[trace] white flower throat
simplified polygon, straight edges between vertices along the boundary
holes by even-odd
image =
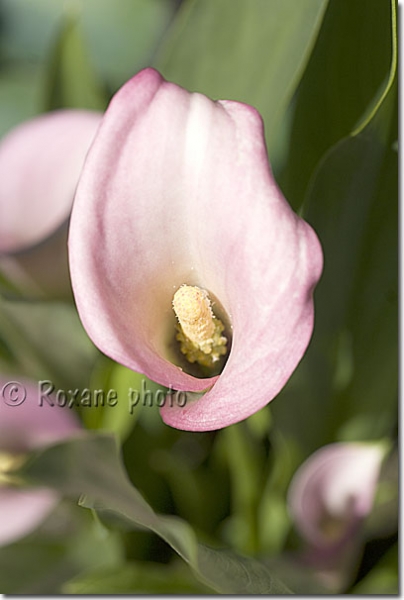
[[[213,313],[210,300],[207,292],[195,286],[182,285],[175,294],[172,302],[173,308],[178,320],[176,339],[180,342],[180,349],[190,363],[196,362],[204,367],[212,367],[227,351],[227,338],[223,336],[224,324]]]

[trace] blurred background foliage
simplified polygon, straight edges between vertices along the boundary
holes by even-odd
[[[325,253],[324,275],[316,291],[316,325],[310,348],[290,381],[271,405],[241,423],[218,432],[190,433],[171,429],[162,423],[156,407],[137,405],[129,416],[126,390],[133,388],[141,394],[144,378],[100,355],[85,335],[72,303],[0,300],[0,366],[3,373],[51,380],[61,389],[115,389],[122,400],[115,407],[81,408],[79,413],[86,428],[114,433],[122,446],[123,463],[133,484],[157,512],[183,519],[148,527],[135,512],[129,524],[93,513],[65,500],[46,523],[25,539],[0,550],[0,589],[7,593],[145,593],[286,592],[268,573],[278,575],[293,591],[315,593],[317,583],[305,573],[288,579],[287,558],[300,544],[286,507],[287,488],[296,469],[317,447],[337,441],[396,440],[397,430],[398,354],[397,311],[398,291],[397,54],[395,6],[390,0],[116,0],[0,0],[0,135],[38,113],[65,107],[104,110],[114,92],[141,68],[152,64],[167,78],[189,89],[217,98],[242,101],[256,106],[264,118],[268,152],[276,178],[290,203],[317,231]],[[395,520],[378,506],[378,525],[364,537],[362,554],[349,584],[340,593],[397,593],[397,549]],[[193,545],[183,522],[187,522],[201,543],[214,548],[226,547],[238,554],[209,556],[201,566],[193,564]],[[34,474],[44,482],[51,469],[45,455]],[[214,568],[233,574],[220,582]],[[250,587],[238,579],[242,571],[249,573]],[[147,389],[155,393],[159,386],[147,381]],[[105,480],[109,481],[108,463],[103,465]],[[394,486],[396,470],[388,475]],[[94,456],[93,469],[101,468]]]

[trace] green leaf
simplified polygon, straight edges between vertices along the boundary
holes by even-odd
[[[397,4],[396,0],[390,0],[390,22],[391,40],[390,44],[391,62],[388,76],[386,77],[387,83],[383,82],[381,86],[381,93],[377,93],[373,105],[371,103],[353,135],[362,131],[368,126],[373,127],[372,122],[379,122],[381,113],[386,122],[386,118],[384,115],[386,108],[379,110],[385,102],[391,90],[395,84],[398,66],[398,41]]]
[[[221,448],[229,467],[231,491],[231,514],[224,524],[226,539],[230,542],[231,546],[242,552],[253,554],[259,552],[259,533],[256,513],[263,486],[262,478],[265,471],[266,458],[263,446],[253,439],[247,426],[247,422],[242,422],[226,428],[220,433]]]
[[[212,594],[213,592],[193,578],[189,570],[182,564],[167,565],[143,562],[134,562],[114,567],[100,568],[80,576],[65,585],[63,589],[64,594],[126,594],[130,593],[143,594],[185,594],[200,595]]]
[[[326,583],[327,579],[322,582],[315,569],[311,566],[305,565],[298,555],[291,553],[289,554],[279,554],[269,558],[265,562],[269,568],[285,581],[288,581],[288,584],[292,591],[300,596],[325,596],[331,594],[330,586],[327,587]]]
[[[45,95],[44,106],[45,110],[53,110],[61,108],[82,108],[103,111],[107,104],[107,96],[102,90],[95,74],[94,68],[88,56],[86,47],[82,37],[78,22],[74,17],[67,16],[64,22],[50,60],[45,87]]]
[[[109,83],[113,90],[117,89],[128,79],[151,62],[154,56],[156,49],[172,18],[176,7],[176,0],[120,0],[116,2],[109,0],[87,0],[83,3],[82,17],[83,29],[98,72]],[[105,42],[108,35],[108,43]]]
[[[150,63],[161,37],[173,15],[176,7],[176,0],[87,0],[80,2],[76,0],[66,0],[62,2],[53,0],[13,0],[2,0],[2,47],[6,60],[25,62],[42,62],[46,59],[56,31],[60,26],[67,10],[72,10],[79,14],[81,30],[98,77],[114,91],[139,70]]]
[[[238,556],[229,552],[211,549],[197,542],[194,531],[187,523],[176,517],[157,515],[128,480],[122,465],[114,439],[106,435],[83,434],[70,441],[46,449],[25,466],[21,474],[30,481],[52,488],[64,495],[75,498],[80,496],[82,505],[123,519],[134,527],[146,528],[160,536],[188,563],[198,578],[206,585],[219,592],[232,594],[249,593],[288,594],[289,590],[272,576],[265,566],[255,560]]]
[[[92,402],[87,405],[83,402],[80,406],[80,412],[83,421],[87,428],[94,429],[99,429],[117,434],[122,441],[128,437],[141,412],[143,407],[150,408],[157,405],[165,399],[167,389],[151,381],[143,375],[135,372],[101,355],[96,365],[91,378],[90,387],[94,397],[99,396],[100,402]]]
[[[98,352],[90,341],[81,324],[74,306],[66,303],[48,302],[13,302],[0,299],[0,336],[12,354],[14,364],[9,366],[15,376],[19,373],[35,380],[51,379],[56,388],[67,390],[86,387]]]
[[[0,136],[4,135],[14,127],[23,121],[33,117],[37,114],[39,108],[42,78],[41,77],[42,73],[40,69],[31,67],[22,68],[15,68],[3,69],[0,73]]]
[[[368,0],[365,6],[362,0],[330,0],[319,36],[295,99],[295,106],[291,126],[289,151],[286,168],[280,180],[283,191],[291,204],[296,208],[301,205],[311,176],[323,154],[341,139],[350,134],[361,120],[364,113],[370,110],[386,88],[386,81],[389,74],[392,50],[391,21],[392,17],[390,0]]]
[[[285,440],[277,430],[273,430],[270,436],[271,450],[270,454],[271,468],[261,495],[258,510],[258,528],[261,552],[266,555],[278,555],[285,546],[286,538],[290,531],[291,519],[287,509],[286,498],[290,481],[299,463],[298,454],[293,439]],[[290,584],[290,579],[285,580]],[[301,589],[297,590],[302,593]]]
[[[395,145],[397,138],[397,98],[395,45],[393,45],[391,71],[376,112],[364,128],[338,142],[322,159],[311,181],[304,207],[304,216],[317,232],[323,247],[325,262],[323,275],[315,293],[316,319],[314,337],[296,378],[290,383],[281,399],[272,405],[276,420],[310,452],[320,445],[342,438],[346,439],[346,428],[351,420],[360,421],[362,439],[376,439],[391,434],[395,423],[398,370],[397,311],[398,265],[398,163]],[[392,37],[396,37],[396,26],[393,9],[391,21]],[[295,418],[290,420],[291,411]]]
[[[399,510],[399,460],[397,448],[387,455],[383,462],[379,478],[375,497],[371,513],[367,518],[365,524],[364,535],[367,540],[386,538],[395,534],[398,530]]]
[[[399,569],[398,546],[396,543],[366,576],[350,590],[350,593],[356,595],[378,595],[382,596],[389,595],[399,595]]]
[[[123,550],[117,534],[102,532],[96,528],[92,516],[67,503],[61,503],[36,531],[15,543],[0,548],[0,586],[4,594],[36,595],[59,593],[63,584],[88,569],[114,567],[122,558]]]
[[[247,103],[256,107],[263,116],[271,159],[274,143],[274,133],[286,107],[295,90],[304,69],[317,36],[327,4],[327,0],[306,0],[300,3],[293,0],[256,0],[249,2],[242,0],[189,0],[184,3],[171,31],[162,46],[154,64],[166,78],[192,91],[199,91],[214,99],[229,99]]]

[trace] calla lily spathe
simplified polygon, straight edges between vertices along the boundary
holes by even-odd
[[[29,534],[42,522],[55,507],[59,499],[53,490],[42,488],[25,488],[12,484],[12,474],[3,468],[23,460],[28,453],[68,438],[80,431],[79,423],[72,411],[63,409],[57,405],[51,406],[47,403],[40,404],[37,383],[19,378],[18,385],[19,394],[21,394],[23,385],[26,393],[25,401],[18,405],[7,404],[5,400],[9,395],[13,398],[12,390],[14,383],[3,376],[0,379],[0,389],[2,393],[2,400],[0,404],[0,546],[9,544]]]
[[[288,505],[290,515],[304,542],[304,547],[296,556],[297,566],[309,569],[328,591],[335,594],[341,593],[352,583],[362,554],[364,543],[363,529],[365,521],[372,511],[383,459],[386,454],[387,447],[381,443],[340,442],[328,445],[319,449],[306,460],[295,473],[288,490]]]
[[[151,68],[141,71],[115,95],[105,115],[82,172],[73,208],[69,244],[71,275],[77,305],[84,327],[97,346],[113,359],[163,385],[187,392],[208,392],[180,407],[168,401],[161,410],[164,422],[180,429],[201,431],[221,428],[246,418],[272,400],[288,380],[307,347],[313,328],[313,289],[322,271],[322,250],[313,229],[292,211],[273,179],[268,162],[261,117],[251,106],[231,101],[214,102],[201,94],[191,93],[163,79],[160,74]],[[170,347],[175,337],[175,318],[171,306],[174,293],[184,284],[206,290],[227,315],[231,350],[220,376],[197,378],[171,358]]]
[[[386,453],[386,448],[383,444],[351,442],[331,444],[319,449],[302,464],[293,477],[288,492],[288,502],[290,514],[305,543],[305,547],[297,558],[299,564],[311,569],[330,593],[339,593],[347,587],[356,573],[364,545],[363,530],[365,521],[372,511],[383,459]]]
[[[101,113],[82,110],[60,110],[33,118],[10,131],[0,142],[0,269],[18,292],[31,297],[65,297],[71,295],[67,256],[67,229],[75,190],[84,159],[101,119]]]
[[[351,544],[364,520],[371,512],[385,449],[380,444],[352,443],[335,443],[319,449],[305,461],[294,475],[289,489],[288,500],[290,511],[296,525],[303,537],[311,547],[326,551],[339,550],[347,544]]]

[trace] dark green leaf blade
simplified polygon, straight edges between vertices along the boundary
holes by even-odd
[[[253,593],[286,594],[291,593],[286,586],[273,577],[264,565],[252,559],[221,551],[208,548],[198,543],[191,527],[185,522],[175,517],[157,515],[130,482],[122,465],[115,440],[108,435],[94,435],[84,433],[69,441],[59,444],[45,450],[27,464],[20,475],[32,482],[50,487],[69,497],[78,498],[80,495],[82,505],[96,510],[107,511],[129,522],[132,526],[149,529],[164,539],[190,566],[201,581],[216,591],[224,593]]]
[[[392,49],[391,23],[392,15],[389,0],[369,0],[365,6],[361,0],[330,0],[319,36],[295,99],[296,105],[292,120],[290,138],[290,150],[287,167],[280,181],[285,195],[296,209],[301,205],[311,176],[323,154],[340,140],[349,135],[385,88],[390,68]]]
[[[396,415],[398,367],[397,361],[398,231],[398,159],[396,149],[397,134],[396,23],[393,3],[391,26],[393,45],[390,74],[380,95],[377,108],[354,134],[341,140],[326,153],[313,176],[304,206],[304,216],[316,229],[323,247],[325,260],[324,273],[316,291],[316,322],[313,340],[297,374],[284,391],[282,400],[272,405],[277,422],[309,453],[319,446],[340,439],[376,439],[393,433]],[[289,419],[291,409],[296,418]]]

